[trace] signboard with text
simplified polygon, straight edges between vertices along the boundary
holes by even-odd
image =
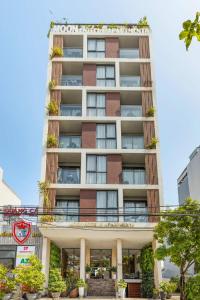
[[[30,256],[35,254],[35,246],[17,246],[16,262],[16,266],[21,265],[19,264],[24,265],[28,265],[29,263],[29,258]]]

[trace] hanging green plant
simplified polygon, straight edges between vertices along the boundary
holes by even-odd
[[[52,135],[48,135],[47,138],[47,148],[52,148],[56,147],[58,143],[57,142],[57,137],[56,136],[51,134]]]
[[[63,57],[63,49],[60,47],[53,47],[50,55],[50,59],[51,59],[55,57]]]
[[[48,88],[49,86],[49,90],[51,90],[55,88],[56,86],[56,81],[55,80],[51,80],[50,82],[49,80]]]
[[[150,144],[149,143],[146,147],[146,149],[155,149],[157,144],[159,141],[156,137],[152,137]]]
[[[142,248],[139,259],[140,266],[142,274],[142,296],[145,298],[152,298],[153,294],[154,284],[154,256],[152,247],[151,243],[143,248]]]
[[[47,108],[48,114],[51,115],[58,115],[58,110],[59,110],[57,102],[55,100],[51,100],[48,105]]]
[[[45,182],[40,182],[39,180],[38,185],[40,197],[41,195],[43,199],[43,205],[45,208],[49,208],[50,207],[49,194],[49,184],[50,186],[49,182],[43,181]]]
[[[155,107],[151,106],[153,107],[150,107],[146,114],[147,117],[154,117],[156,111]]]
[[[144,16],[144,17],[140,19],[137,25],[139,28],[145,27],[149,27],[148,21],[146,16]]]
[[[49,38],[51,30],[52,30],[55,25],[55,22],[53,21],[50,22],[50,27],[47,34],[47,38]]]

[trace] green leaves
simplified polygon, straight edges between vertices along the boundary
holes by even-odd
[[[200,12],[197,12],[196,15],[195,19],[193,22],[190,20],[186,20],[188,21],[183,22],[183,31],[180,32],[179,37],[180,40],[184,40],[186,46],[186,50],[188,50],[191,44],[193,37],[196,37],[199,42],[200,40],[200,19],[199,21],[200,16]]]

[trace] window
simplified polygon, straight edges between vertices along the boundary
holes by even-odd
[[[90,184],[105,184],[106,182],[106,156],[96,155],[88,155],[87,158],[87,183]]]
[[[105,57],[105,40],[103,39],[88,39],[88,57],[92,58],[96,57],[103,58]]]
[[[113,215],[117,214],[118,210],[118,195],[117,191],[97,191],[97,205],[96,203],[97,209],[97,221],[116,222],[118,221],[118,217]]]
[[[97,86],[115,86],[115,67],[110,65],[105,65],[107,66],[97,66],[96,77],[97,82]]]
[[[71,275],[69,274],[74,274],[74,276],[78,276],[79,275],[80,265],[80,249],[72,248],[64,248],[66,249],[62,249],[62,260],[64,277],[68,277]]]
[[[79,201],[77,200],[71,200],[57,199],[56,202],[56,208],[58,208],[57,212],[62,215],[56,216],[57,221],[61,221],[78,222],[79,220],[79,215],[78,217],[79,211]]]
[[[0,245],[0,264],[2,264],[8,268],[9,269],[13,269],[15,267],[16,253],[17,247],[14,245]]]
[[[131,249],[123,249],[122,252],[122,259],[123,277],[125,279],[131,279],[138,278],[139,276],[139,274],[136,274],[135,271],[135,250]]]
[[[58,183],[65,184],[76,184],[80,183],[80,168],[76,167],[60,167],[58,170]]]
[[[122,105],[121,108],[121,116],[126,117],[141,117],[142,115],[142,106],[140,105]]]
[[[147,213],[147,205],[146,201],[142,201],[126,200],[124,202],[124,210],[125,214],[129,214],[129,215],[124,217],[124,221],[127,222],[147,222],[147,216],[143,215]],[[134,215],[131,215],[132,214]]]
[[[61,104],[60,109],[61,116],[81,116],[82,112],[81,110],[81,106],[79,105]]]
[[[87,96],[87,115],[90,116],[105,116],[106,109],[105,104],[105,94],[93,93],[88,93]]]
[[[123,171],[123,184],[145,184],[145,170],[142,168],[124,168]]]
[[[144,149],[144,138],[143,136],[131,135],[124,136],[126,135],[122,136],[122,145],[123,149]]]
[[[61,135],[59,138],[59,144],[60,148],[80,148],[81,146],[81,140],[80,136],[75,136]]]
[[[116,128],[115,124],[97,124],[96,129],[96,147],[99,148],[113,149],[116,148]]]

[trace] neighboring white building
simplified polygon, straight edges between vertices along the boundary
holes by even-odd
[[[3,170],[4,169],[0,168],[0,207],[9,205],[16,206],[20,206],[21,204],[21,200],[16,194],[7,184],[3,179]]]
[[[195,148],[195,149],[192,153],[189,158],[190,160],[187,166],[184,170],[179,177],[177,181],[178,185],[178,189],[179,203],[182,204],[186,198],[190,197],[194,200],[199,200],[200,202],[200,146],[199,146]]]

